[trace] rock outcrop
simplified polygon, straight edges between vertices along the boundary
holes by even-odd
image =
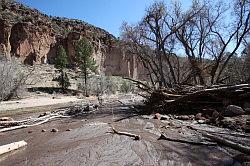
[[[21,4],[13,2],[8,2],[0,0],[0,54],[4,55],[8,58],[15,57],[25,64],[29,65],[46,63],[53,64],[56,56],[56,50],[58,45],[63,45],[66,51],[72,66],[74,66],[75,58],[74,42],[82,37],[86,38],[91,42],[94,47],[93,57],[96,61],[99,67],[99,73],[103,73],[106,75],[113,75],[126,76],[138,79],[145,77],[143,72],[139,71],[140,65],[134,55],[126,53],[119,44],[120,41],[106,31],[100,28],[91,25],[80,20],[57,17],[51,17],[41,13],[38,10],[29,8]]]

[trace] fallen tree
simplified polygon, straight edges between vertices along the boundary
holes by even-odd
[[[249,101],[250,95],[250,84],[239,84],[241,85],[226,86],[228,85],[215,86],[208,88],[202,87],[202,89],[195,90],[193,86],[187,87],[181,87],[177,90],[171,92],[170,90],[162,89],[157,90],[151,93],[149,99],[146,104],[152,107],[159,112],[166,113],[179,113],[187,111],[190,113],[190,111],[198,113],[197,110],[201,110],[204,108],[214,108],[216,109],[221,108],[228,104],[243,105],[245,101]]]
[[[0,146],[0,155],[10,152],[14,150],[16,150],[27,145],[27,141],[26,143],[23,139],[23,141],[15,142],[8,144]]]
[[[161,136],[157,139],[160,140],[165,140],[173,142],[184,143],[194,145],[201,145],[212,146],[216,146],[217,144],[218,143],[208,142],[197,142],[191,141],[180,139],[175,139],[168,137],[163,133],[161,133]]]

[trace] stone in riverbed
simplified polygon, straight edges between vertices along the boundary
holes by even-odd
[[[51,129],[51,132],[58,132],[59,130],[55,128]]]
[[[224,112],[224,116],[227,117],[231,117],[235,116],[244,115],[245,113],[245,112],[241,107],[234,105],[231,105],[227,106]]]
[[[179,115],[181,116],[177,116],[176,119],[183,120],[190,120],[190,117],[187,115]]]
[[[197,113],[195,117],[195,120],[205,120],[206,118],[202,116],[202,113]]]

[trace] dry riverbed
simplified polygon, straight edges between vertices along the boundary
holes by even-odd
[[[0,165],[8,166],[19,165],[66,165],[96,165],[100,166],[119,165],[136,165],[155,166],[160,165],[164,166],[169,165],[197,166],[206,165],[226,165],[241,164],[232,157],[241,153],[223,146],[213,145],[192,145],[188,143],[181,143],[173,141],[168,141],[163,139],[159,140],[158,139],[162,133],[173,139],[179,139],[197,142],[213,143],[210,140],[206,139],[200,134],[186,127],[191,125],[201,129],[217,131],[219,133],[233,133],[230,130],[196,123],[195,121],[185,121],[173,119],[167,116],[165,120],[153,119],[153,115],[142,115],[130,105],[135,101],[131,100],[131,96],[126,95],[124,96],[119,96],[120,103],[117,97],[106,98],[106,102],[96,111],[80,116],[55,120],[49,122],[38,126],[0,133],[0,145],[2,145],[17,141],[24,140],[28,143],[28,146],[19,150],[0,156]],[[116,134],[112,132],[112,127],[119,131],[135,134],[141,136],[141,140],[135,140],[129,136]],[[236,139],[240,142],[244,142],[249,145],[249,134],[247,138],[241,137],[240,132]],[[37,116],[37,114],[30,113],[22,116],[22,118],[30,116]],[[58,129],[58,132],[51,132],[52,129]],[[93,103],[98,101],[91,100]],[[229,135],[234,139],[232,134]]]

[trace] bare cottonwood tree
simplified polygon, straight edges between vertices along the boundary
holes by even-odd
[[[224,78],[221,77],[224,70],[229,61],[237,51],[240,47],[244,39],[249,32],[250,28],[250,5],[249,0],[234,0],[232,4],[227,4],[223,1],[194,1],[191,10],[202,7],[202,9],[193,19],[180,29],[176,31],[176,36],[182,45],[189,60],[192,71],[189,78],[200,78],[198,83],[203,84],[209,83],[210,84],[215,84],[221,82]]]
[[[165,2],[157,1],[145,11],[146,13],[141,22],[133,26],[129,26],[126,22],[122,27],[122,38],[127,44],[132,52],[138,56],[141,62],[148,71],[152,84],[161,86],[170,87],[176,84],[194,83],[196,84],[209,85],[219,83],[224,80],[223,73],[229,61],[241,48],[243,41],[249,40],[250,22],[250,4],[249,0],[234,0],[229,4],[222,0],[218,1],[194,0],[189,10],[182,10],[180,3],[176,2],[166,7]],[[177,49],[183,50],[185,57],[177,56]]]
[[[160,87],[170,87],[176,84],[180,84],[180,68],[179,57],[174,53],[176,42],[177,41],[174,34],[186,24],[192,18],[193,18],[200,9],[185,12],[185,16],[181,11],[181,5],[178,3],[174,3],[168,6],[162,1],[156,2],[147,9],[145,15],[142,20],[138,24],[134,26],[129,26],[126,22],[122,27],[122,39],[129,43],[130,50],[136,54],[139,58],[143,64],[145,68],[149,71],[149,75],[152,83],[155,86],[157,82]]]
[[[27,73],[24,73],[24,72],[20,70],[20,68],[17,63],[13,60],[7,60],[2,56],[0,60],[0,101],[3,101],[12,99],[14,97],[18,97],[19,94],[20,96],[20,90],[24,88],[24,86],[28,83],[26,82],[28,78],[31,74],[32,74],[33,70]]]

